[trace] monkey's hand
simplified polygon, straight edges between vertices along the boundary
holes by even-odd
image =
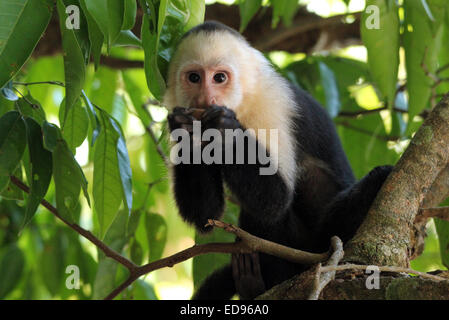
[[[207,109],[203,114],[201,119],[202,129],[206,130],[210,128],[214,128],[219,130],[223,132],[224,129],[236,129],[241,127],[241,126],[235,115],[234,111],[222,106],[213,105]]]
[[[242,300],[246,300],[253,299],[259,295],[266,291],[265,284],[262,277],[259,260],[259,253],[253,253],[251,254],[232,254],[232,271],[235,284],[236,290]]]
[[[169,117],[167,117],[170,130],[171,131],[172,131],[176,129],[183,129],[187,130],[190,134],[193,132],[193,121],[196,120],[193,115],[191,111],[191,110],[188,109],[183,107],[175,107],[172,113],[167,116]]]

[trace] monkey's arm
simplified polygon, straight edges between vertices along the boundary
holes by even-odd
[[[203,164],[185,164],[181,163],[173,166],[174,194],[181,216],[188,222],[193,223],[199,231],[205,232],[210,231],[213,227],[204,227],[208,219],[218,219],[221,215],[224,208],[224,197],[223,184],[220,166],[213,164],[209,165]],[[169,127],[171,131],[181,128],[191,132],[192,121],[195,119],[190,115],[186,113],[186,109],[182,108],[175,108],[174,112],[168,116]]]
[[[174,165],[174,193],[176,202],[183,218],[187,221],[194,224],[198,230],[205,232],[210,231],[213,227],[204,227],[208,219],[219,219],[223,211],[224,207],[223,184],[220,169],[217,165],[187,164]]]
[[[271,175],[262,175],[260,169],[264,167],[259,161],[258,156],[254,164],[248,163],[248,152],[259,154],[259,148],[265,155],[265,149],[263,145],[257,141],[255,137],[249,134],[245,138],[237,136],[232,143],[233,153],[232,164],[222,164],[223,178],[232,192],[237,198],[244,211],[254,215],[264,225],[269,225],[276,222],[286,211],[292,199],[293,193],[287,186],[285,181],[278,172]],[[224,107],[213,106],[204,113],[202,120],[202,124],[205,128],[226,129],[242,129],[234,131],[236,135],[244,135],[244,129],[236,118],[234,112]],[[243,164],[237,163],[237,155],[244,152],[244,159]],[[241,149],[234,143],[236,141],[244,141],[243,145]],[[249,147],[253,145],[256,146],[257,150],[253,150]],[[224,147],[226,154],[228,146]],[[229,143],[229,140],[223,143]]]
[[[329,206],[317,227],[322,233],[321,239],[326,240],[335,235],[341,238],[344,243],[352,238],[363,221],[371,205],[384,182],[392,170],[392,166],[381,166],[375,168],[359,181],[349,188],[339,193]]]

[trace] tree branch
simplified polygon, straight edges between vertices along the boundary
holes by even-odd
[[[441,171],[448,164],[449,156],[449,95],[448,93],[432,111],[416,134],[379,192],[365,219],[354,238],[349,241],[345,249],[346,253],[345,260],[360,262],[364,264],[383,265],[391,265],[403,267],[408,267],[410,255],[412,227],[415,217],[426,194]]]
[[[76,232],[91,242],[102,251],[108,257],[116,261],[124,266],[129,270],[131,270],[137,267],[133,262],[127,259],[106,245],[106,244],[96,237],[89,231],[83,228],[76,224],[69,222],[62,217],[60,215],[57,209],[44,199],[41,202],[41,204],[60,220]],[[10,176],[11,182],[21,189],[27,193],[29,193],[29,187],[16,177],[14,176]]]
[[[256,251],[265,253],[280,257],[296,263],[307,264],[311,264],[323,261],[328,258],[329,253],[316,254],[286,247],[254,236],[239,228],[223,222],[215,220],[209,220],[210,225],[223,229],[238,236],[242,240],[232,243],[211,243],[193,246],[168,257],[140,266],[135,265],[134,263],[112,249],[90,232],[76,224],[69,222],[61,217],[57,209],[44,199],[40,203],[53,214],[57,218],[83,237],[87,239],[104,253],[108,257],[119,263],[128,269],[129,273],[128,278],[108,295],[105,299],[113,299],[131,284],[141,276],[165,267],[169,267],[199,255],[211,253],[248,253]],[[11,182],[28,194],[31,189],[15,176],[10,176]]]

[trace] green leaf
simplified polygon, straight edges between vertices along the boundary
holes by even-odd
[[[106,257],[100,250],[99,253],[99,262],[93,290],[94,292],[93,299],[104,299],[116,286],[115,282],[117,271],[118,263],[115,261]],[[127,241],[126,231],[127,229],[128,213],[124,210],[120,210],[117,215],[106,234],[104,238],[104,243],[117,252],[121,253]]]
[[[117,39],[114,44],[114,46],[134,46],[140,48],[142,47],[142,43],[141,41],[132,31],[128,30],[123,30],[125,31],[121,31]]]
[[[0,195],[3,199],[14,200],[23,200],[23,191],[13,183],[12,182],[8,176],[0,176],[0,186],[2,186],[6,182],[6,187],[2,188],[3,187],[0,187],[1,193],[0,191]],[[22,180],[22,169],[20,165],[19,165],[15,171],[13,173],[14,176],[21,180]]]
[[[340,102],[339,91],[335,76],[333,71],[323,62],[319,62],[318,65],[326,100],[326,108],[330,116],[333,118],[337,116],[340,110],[341,105]]]
[[[28,94],[23,98],[21,98],[18,100],[16,105],[21,114],[27,117],[34,119],[40,125],[42,125],[46,118],[45,112],[40,103],[32,97],[32,96]]]
[[[436,219],[434,219],[440,247],[440,251],[442,263],[447,267],[445,268],[449,268],[449,222],[444,220]]]
[[[26,131],[25,124],[19,112],[15,111],[11,111],[0,117],[0,176],[12,174],[17,167],[22,157],[26,144]]]
[[[161,100],[163,93],[165,90],[165,81],[159,69],[158,62],[158,46],[159,42],[158,35],[159,34],[150,32],[150,21],[148,15],[144,13],[141,34],[142,38],[142,42],[145,55],[144,62],[144,68],[148,87],[151,92],[156,99]]]
[[[19,71],[30,56],[45,30],[49,22],[52,15],[52,6],[50,1],[20,0],[13,1],[9,0],[0,0],[0,88],[4,86]]]
[[[145,216],[145,222],[147,233],[147,237],[149,248],[149,262],[157,260],[161,258],[164,250],[167,238],[167,225],[164,218],[158,214],[150,213]]]
[[[73,154],[77,153],[76,152],[76,148],[80,146],[83,142],[87,136],[89,125],[89,119],[87,111],[81,104],[81,100],[78,100],[66,113],[66,104],[64,99],[60,106],[59,119],[62,124],[62,136],[66,141],[69,147]]]
[[[117,156],[120,174],[121,179],[121,183],[123,194],[123,198],[125,202],[125,205],[128,209],[129,213],[131,213],[133,199],[132,192],[132,174],[130,161],[126,144],[122,129],[118,123],[115,119],[111,117],[111,123],[119,136],[117,144]]]
[[[79,42],[73,29],[68,29],[65,24],[67,17],[65,10],[65,6],[62,0],[57,0],[57,5],[60,23],[60,28],[62,40],[64,63],[66,98],[66,107],[69,111],[79,98],[85,81],[85,72],[86,68],[85,63],[85,58]]]
[[[34,215],[40,203],[46,194],[52,177],[52,154],[43,147],[43,135],[42,130],[38,123],[29,117],[26,121],[28,142],[31,166],[31,177],[27,177],[29,181],[31,181],[30,191],[24,218],[21,229],[23,229],[32,218]]]
[[[257,12],[260,8],[262,4],[262,0],[241,0],[239,3],[239,8],[241,20],[240,25],[240,32],[243,32],[252,18]]]
[[[370,22],[373,13],[363,11],[361,23],[361,33],[363,42],[367,49],[368,53],[368,61],[372,75],[385,100],[387,101],[390,108],[394,106],[399,63],[400,27],[398,11],[398,7],[394,1],[389,5],[383,0],[368,0],[365,7],[372,6],[376,6],[379,10],[379,29],[374,28]]]
[[[104,36],[97,23],[88,10],[86,4],[86,0],[80,0],[80,4],[84,13],[85,14],[88,26],[88,32],[89,38],[91,45],[91,53],[93,57],[95,68],[96,69],[98,68],[100,61],[102,45],[104,40]]]
[[[136,18],[137,6],[137,1],[135,0],[124,0],[124,12],[123,23],[121,29],[124,30],[128,30],[132,29],[135,23]]]
[[[23,253],[21,249],[14,244],[10,244],[5,250],[0,260],[0,299],[4,299],[16,286],[19,282],[21,278],[25,263],[25,258]]]
[[[62,139],[61,133],[58,127],[55,125],[46,121],[44,121],[42,126],[44,137],[44,147],[49,151],[53,152],[56,147],[58,140]]]
[[[386,141],[387,133],[385,129],[383,121],[380,115],[377,113],[356,117],[358,118],[345,118],[344,120],[337,122],[338,126],[337,129],[344,149],[356,177],[360,178],[367,174],[373,168],[377,166],[396,163],[399,157],[397,153],[388,147],[388,142]]]
[[[143,255],[143,249],[139,242],[138,243],[137,239],[133,238],[132,241],[130,248],[130,255],[131,259],[135,264],[139,265],[142,263]]]
[[[118,144],[120,136],[114,127],[112,120],[106,112],[100,109],[98,115],[101,125],[101,131],[95,143],[94,152],[94,168],[93,189],[94,203],[100,226],[100,232],[103,237],[116,216],[123,198],[122,180],[120,174],[118,154]]]
[[[409,0],[404,2],[405,21],[404,42],[404,46],[406,59],[407,81],[407,86],[409,97],[409,115],[410,119],[429,106],[429,99],[431,95],[431,89],[433,81],[426,72],[434,73],[438,66],[438,55],[442,41],[443,29],[441,21],[437,19],[435,23],[432,23],[427,15],[423,13],[423,8],[420,0]],[[434,15],[440,11],[444,12],[438,5],[440,0],[427,1]]]
[[[133,298],[136,300],[158,300],[157,296],[153,287],[153,286],[142,280],[138,279],[134,284],[133,293]]]
[[[168,67],[168,63],[173,53],[174,48],[184,33],[194,26],[202,22],[204,18],[205,6],[204,1],[200,0],[186,1],[188,0],[164,0],[157,2],[141,0],[140,2],[144,12],[141,34],[145,58],[144,62],[145,66],[145,73],[148,87],[155,98],[160,100],[165,90],[165,78]],[[157,15],[153,14],[157,11]]]
[[[65,264],[66,253],[68,244],[67,238],[64,234],[61,229],[58,228],[48,241],[45,242],[43,250],[41,254],[39,264],[43,282],[50,293],[53,296],[57,295],[60,291],[61,287],[65,283],[64,278],[66,265]]]
[[[87,1],[85,2],[87,9],[96,22],[99,28],[102,32],[106,41],[109,50],[117,38],[122,28],[123,23],[124,11],[124,0],[96,0],[94,1]]]
[[[276,27],[278,23],[280,18],[282,18],[283,24],[286,26],[291,26],[292,20],[296,13],[298,8],[299,4],[298,0],[271,0],[271,2],[273,7],[273,11],[272,28]]]
[[[79,205],[79,195],[81,187],[88,202],[90,202],[87,190],[87,181],[82,170],[64,140],[58,140],[53,150],[53,168],[57,208],[61,216],[70,222],[74,222],[74,215]],[[45,130],[44,132],[44,139],[45,137]]]
[[[193,279],[195,288],[197,288],[205,278],[219,268],[230,262],[230,256],[223,254],[214,254],[201,255],[194,257],[192,267]],[[195,244],[201,244],[213,242],[232,242],[235,240],[235,236],[221,229],[216,229],[211,234],[205,235],[196,234],[195,239]],[[237,225],[238,223],[239,207],[227,201],[227,205],[224,216],[222,220],[228,223]]]

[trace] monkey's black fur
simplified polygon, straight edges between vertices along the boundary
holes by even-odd
[[[223,182],[227,185],[239,201],[241,208],[239,226],[245,230],[259,237],[291,247],[313,252],[324,252],[329,248],[330,238],[335,234],[345,242],[353,236],[363,220],[378,191],[391,170],[390,166],[378,167],[372,170],[367,176],[356,182],[332,121],[322,107],[308,94],[299,88],[293,88],[299,108],[295,120],[295,133],[298,146],[296,153],[298,166],[302,168],[297,178],[294,192],[290,192],[284,180],[278,173],[274,175],[259,175],[260,164],[242,164],[204,165],[182,164],[174,166],[174,186],[175,198],[181,214],[185,220],[193,224],[201,231],[209,231],[204,226],[210,218],[220,218],[224,208]],[[238,291],[234,283],[237,274],[245,271],[238,268],[237,260],[233,260],[235,266],[228,265],[209,276],[195,294],[194,299],[229,299],[236,293],[240,293],[242,298],[253,298],[262,292],[247,294]],[[305,270],[306,266],[291,263],[269,255],[260,254],[260,264],[261,276],[267,289]],[[230,128],[241,127],[233,112],[226,108],[214,106],[207,111],[201,126],[219,128]],[[169,116],[170,130],[181,127],[179,123],[191,123],[194,119],[179,109]],[[206,32],[217,28],[217,24],[202,26]],[[201,32],[202,29],[195,29],[191,32]],[[251,287],[251,280],[246,284]]]

